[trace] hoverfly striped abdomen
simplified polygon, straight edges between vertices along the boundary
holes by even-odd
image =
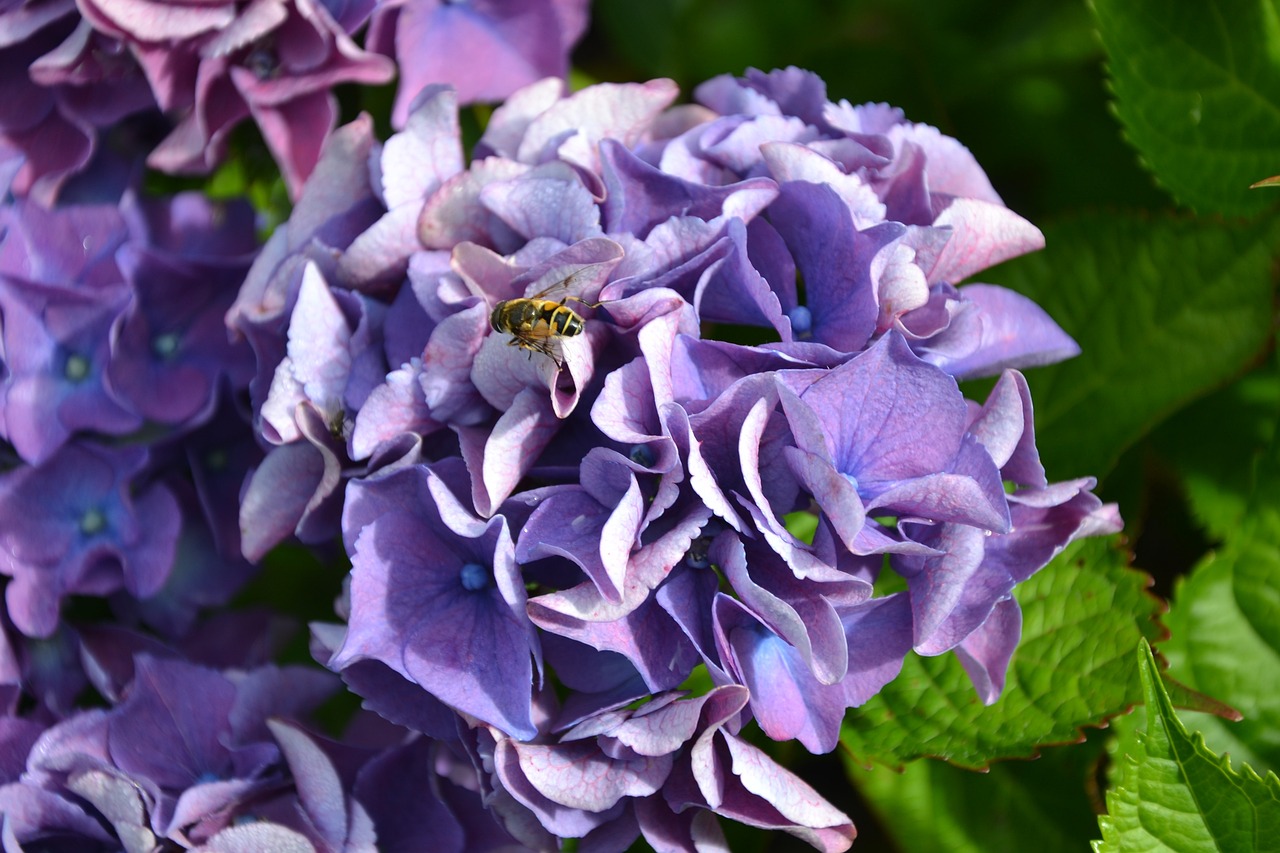
[[[498,302],[491,313],[490,322],[495,331],[512,335],[508,345],[516,346],[531,352],[536,351],[549,356],[559,367],[560,361],[554,349],[554,341],[558,338],[576,337],[585,330],[585,320],[565,303],[575,301],[592,308],[599,306],[574,296],[567,296],[559,301],[541,298],[554,289],[563,286],[565,282],[558,282],[551,287],[531,297],[510,299]]]

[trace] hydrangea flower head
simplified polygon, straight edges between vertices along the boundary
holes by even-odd
[[[258,364],[253,396],[260,436],[272,448],[249,482],[240,514],[245,553],[255,559],[291,532],[310,542],[340,534],[354,565],[339,624],[314,627],[315,653],[385,718],[454,744],[471,761],[491,812],[511,836],[535,848],[566,837],[621,847],[641,836],[681,850],[718,834],[711,815],[787,830],[821,850],[845,850],[854,835],[849,820],[740,738],[746,724],[819,753],[834,749],[845,712],[865,703],[898,675],[906,654],[957,654],[985,703],[997,700],[1022,621],[1011,591],[1075,538],[1119,529],[1119,518],[1091,494],[1092,480],[1049,483],[1036,453],[1029,391],[1019,369],[1071,356],[1077,347],[1033,302],[995,285],[967,281],[990,265],[1041,246],[1041,232],[1004,205],[971,154],[957,142],[887,106],[832,103],[815,74],[791,69],[710,80],[682,107],[670,81],[592,86],[569,95],[554,77],[527,85],[496,110],[469,163],[461,147],[457,105],[473,95],[439,86],[401,87],[395,134],[380,146],[363,119],[335,132],[295,213],[259,258],[227,318],[252,341]],[[409,39],[427,11],[447,23],[482,10],[391,4],[375,13],[374,30]],[[720,324],[756,326],[774,341],[757,347],[713,339]],[[986,402],[965,400],[958,378],[1000,376]],[[700,665],[716,687],[698,697],[675,692]],[[797,511],[815,518],[813,539],[798,539],[786,522]],[[884,570],[903,576],[905,590],[876,596],[874,583]]]

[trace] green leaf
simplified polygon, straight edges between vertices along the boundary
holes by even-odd
[[[1036,403],[1037,444],[1052,479],[1090,474],[1103,476],[1123,450],[1176,410],[1240,373],[1264,349],[1270,334],[1273,291],[1272,253],[1280,230],[1280,223],[1259,223],[1243,227],[1183,218],[1105,213],[1078,217],[1046,227],[1047,249],[1004,265],[985,278],[1011,287],[1035,299],[1083,347],[1082,356],[1027,373]]]
[[[901,773],[880,766],[869,770],[849,764],[847,773],[904,853],[986,853],[990,851],[1034,850],[1038,853],[1079,853],[1097,833],[1096,815],[1086,795],[1103,739],[1095,733],[1088,743],[1047,750],[1038,760],[1003,762],[980,774],[934,761],[913,762]]]
[[[1181,478],[1192,513],[1214,539],[1220,541],[1237,532],[1254,484],[1254,465],[1270,444],[1280,415],[1280,382],[1274,366],[1267,365],[1225,388],[1195,402],[1164,423],[1152,436],[1153,445],[1165,460],[1173,465]]]
[[[1280,11],[1273,0],[1219,0],[1215,2],[1169,3],[1164,0],[1092,0],[1093,11],[1108,58],[1116,111],[1128,137],[1157,178],[1179,201],[1198,211],[1247,216],[1268,208],[1275,200],[1266,194],[1249,191],[1252,183],[1276,173],[1280,163]]]
[[[982,706],[958,660],[951,655],[928,658],[909,655],[899,676],[864,706],[846,715],[840,741],[855,760],[865,764],[873,761],[896,766],[921,756],[939,757],[964,767],[981,767],[998,758],[1034,755],[1040,745],[1078,741],[1082,726],[1097,725],[1140,700],[1131,650],[1138,637],[1153,637],[1161,633],[1155,617],[1162,605],[1147,593],[1148,577],[1127,567],[1127,554],[1116,547],[1116,541],[1092,539],[1073,544],[1049,565],[1014,591],[1023,612],[1023,637],[1011,663],[1005,692],[993,706]]]
[[[1280,656],[1280,464],[1280,440],[1274,440],[1258,466],[1253,494],[1220,552],[1204,560],[1187,579],[1178,586],[1167,622],[1173,636],[1159,648],[1170,664],[1170,674],[1192,687],[1229,704],[1245,715],[1242,722],[1230,723],[1209,717],[1196,717],[1197,725],[1213,742],[1259,770],[1280,770]]]
[[[1245,851],[1274,850],[1280,834],[1280,779],[1270,772],[1264,781],[1246,764],[1239,773],[1231,768],[1230,760],[1210,752],[1201,735],[1191,736],[1176,715],[1160,680],[1151,650],[1144,641],[1137,652],[1149,723],[1145,737],[1139,736],[1137,754],[1126,756],[1125,784],[1107,792],[1108,815],[1098,818],[1104,840],[1094,842],[1095,853],[1116,853],[1120,851],[1181,850]]]

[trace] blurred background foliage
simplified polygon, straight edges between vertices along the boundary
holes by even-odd
[[[1255,726],[1231,745],[1262,774],[1274,766],[1275,702],[1231,689],[1280,661],[1268,631],[1236,662],[1195,663],[1196,621],[1179,590],[1212,586],[1218,550],[1254,552],[1234,540],[1243,517],[1274,509],[1273,483],[1255,484],[1255,463],[1272,448],[1280,394],[1274,357],[1277,238],[1274,211],[1280,190],[1248,190],[1248,184],[1280,172],[1280,16],[1271,2],[1164,3],[1063,0],[931,2],[927,0],[595,0],[591,29],[573,56],[582,83],[672,77],[688,98],[699,82],[720,74],[797,65],[825,79],[830,100],[886,101],[968,145],[1008,205],[1046,231],[1047,249],[979,276],[1033,295],[1084,346],[1085,354],[1069,364],[1027,371],[1037,403],[1037,430],[1050,480],[1096,474],[1103,499],[1118,502],[1127,525],[1118,559],[1151,577],[1150,612],[1174,608],[1164,621],[1135,609],[1130,616],[1176,664],[1169,675],[1254,714]],[[885,756],[859,750],[860,737],[845,737],[842,756],[809,756],[794,744],[774,748],[779,757],[854,818],[860,833],[854,849],[915,851],[1084,850],[1097,837],[1107,790],[1123,784],[1114,755],[1141,725],[1140,719],[1088,720],[1071,745],[987,751],[992,758],[1040,753],[1039,760],[994,761],[984,774],[925,759],[887,770]],[[740,831],[731,836],[734,850],[809,850],[793,838]],[[1222,620],[1245,631],[1280,614],[1264,594],[1260,611],[1200,620],[1220,636]],[[1262,589],[1280,589],[1280,562],[1251,563]],[[1253,524],[1248,545],[1273,555],[1280,545]],[[1226,732],[1234,725],[1188,712],[1188,726]],[[1133,669],[1131,701],[1141,697]],[[1044,571],[1067,569],[1061,559]]]

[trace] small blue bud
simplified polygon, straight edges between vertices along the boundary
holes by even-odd
[[[88,360],[82,356],[77,354],[73,354],[68,357],[65,363],[64,370],[64,374],[68,380],[75,382],[79,382],[85,379],[90,373],[90,366]]]
[[[806,337],[812,332],[812,315],[809,309],[805,306],[799,305],[789,311],[788,316],[790,320],[794,336],[798,338],[802,337]]]
[[[487,587],[489,583],[490,573],[486,567],[477,563],[470,562],[465,564],[460,571],[460,578],[463,588],[469,591],[478,591]]]

